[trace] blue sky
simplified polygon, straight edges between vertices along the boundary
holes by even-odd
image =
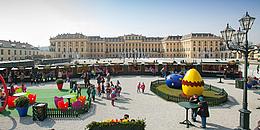
[[[260,7],[259,9],[260,1],[258,0],[175,0],[91,0],[54,0],[29,0],[17,1],[13,0],[5,1],[0,0],[0,39],[5,40],[13,40],[31,43],[36,46],[45,46],[49,45],[49,38],[61,33],[71,33],[80,32],[86,35],[98,35],[103,37],[124,35],[133,33],[136,34],[141,34],[145,36],[155,36],[184,35],[193,32],[209,32],[220,36],[219,32],[225,28],[227,22],[234,28],[236,29],[240,26],[238,20],[248,11],[251,16],[252,16],[257,18],[249,35],[249,40],[260,44]]]

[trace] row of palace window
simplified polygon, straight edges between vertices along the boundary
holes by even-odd
[[[119,44],[113,43],[115,44],[106,44],[106,46],[114,46],[112,47],[116,46],[117,48],[117,46],[121,47],[122,45],[122,47],[127,46],[125,47],[130,46],[136,46],[137,48],[138,44],[140,46],[147,46],[145,47],[150,46],[148,47],[152,46],[153,48],[153,46],[157,47],[157,44],[152,44],[148,43],[146,44],[135,43],[121,44],[123,45]],[[102,45],[106,43],[90,43],[90,46],[104,46]],[[56,42],[58,47],[62,46],[60,45],[66,46],[66,44],[64,41],[63,44],[59,42]],[[51,46],[55,46],[56,45],[55,43],[51,43]],[[70,42],[69,41],[69,46],[72,47],[72,43]],[[78,42],[74,42],[76,43],[75,46],[79,46]],[[83,46],[84,46],[83,42],[80,42],[82,47]]]
[[[38,51],[29,51],[24,50],[24,55],[27,55],[27,51],[29,54],[29,55],[33,55],[31,54],[35,55],[36,54],[37,55],[38,55]],[[22,55],[22,50],[18,51],[20,50],[13,50],[13,54],[15,55],[19,55],[17,54]],[[4,55],[4,51],[6,50],[2,49],[1,48],[0,54],[3,55]],[[10,55],[11,55],[11,50],[7,50],[7,54]],[[31,53],[31,52],[32,52],[33,53]],[[36,52],[37,53],[35,53],[35,52]]]
[[[170,46],[174,45],[175,47],[175,45],[186,44],[190,42],[186,42],[182,43],[180,42],[178,43],[167,43],[167,47],[169,44]],[[198,41],[198,46],[202,46],[201,45],[200,43],[204,43],[204,46],[207,46],[207,41],[203,42],[204,41],[200,42],[202,41]],[[193,46],[196,46],[196,41],[193,41]],[[213,46],[213,41],[210,41],[210,46]],[[215,46],[218,46],[218,41],[215,41]],[[208,43],[209,43],[209,42],[208,41]]]
[[[66,43],[64,42],[55,42],[57,43],[51,43],[51,46],[55,46],[57,44],[58,46],[62,46],[60,45],[63,43],[63,46],[66,46]],[[132,44],[125,44],[127,46],[135,46],[133,45],[137,46],[139,45],[143,46],[147,46],[148,45],[146,44],[134,43]],[[204,42],[204,46],[208,46],[206,45],[207,41],[197,41],[199,47],[200,45],[201,47],[201,43],[203,44]],[[102,45],[106,43],[90,43],[91,46],[95,46],[93,45],[100,46],[98,45],[102,46],[104,46]],[[84,46],[84,43],[82,42],[75,42],[75,47],[76,46],[79,46],[79,44],[82,46]],[[174,45],[177,45],[182,44],[180,43],[167,43],[167,47],[169,45],[173,46],[172,45],[176,46]],[[122,44],[116,44],[116,43],[114,44],[105,44],[108,46],[121,46],[121,45]],[[196,46],[196,41],[193,41],[193,46]],[[213,41],[210,41],[210,46],[213,46]],[[218,46],[218,41],[215,41],[215,46]],[[69,46],[72,46],[72,43],[74,43],[74,42],[69,42]],[[151,45],[149,44],[148,44],[149,47]],[[124,45],[123,43],[122,45],[123,47]],[[154,44],[155,46],[158,44]],[[152,44],[151,44],[152,46],[154,45]]]
[[[200,53],[201,49],[200,46],[198,49],[197,47],[197,51],[199,51]],[[213,52],[213,48],[211,47],[209,51],[212,52]],[[207,52],[207,48],[205,46],[204,51],[205,52]],[[215,51],[218,51],[219,50],[216,46],[215,49]],[[196,49],[194,46],[193,51],[196,51]]]
[[[127,49],[123,48],[122,49],[120,48],[108,48],[107,47],[106,52],[132,52],[136,51],[141,52],[149,52],[147,51],[151,52],[149,51],[155,52],[153,51],[157,52],[158,51],[159,53],[160,49],[161,48],[143,48],[135,49],[131,49],[125,48]],[[86,48],[86,51],[88,51],[88,49],[91,51],[89,52],[103,52],[103,48],[99,48],[101,49],[97,48],[97,49],[95,48],[91,49],[93,48]],[[79,48],[75,48],[75,53],[76,52],[79,52]],[[71,48],[69,48],[69,52],[73,52],[74,50]],[[64,49],[63,47],[63,52],[67,52],[65,47]],[[61,48],[58,48],[58,52],[61,52]],[[84,50],[85,49],[81,48],[81,52],[84,52]],[[55,51],[55,49],[51,49],[52,52],[52,50]]]

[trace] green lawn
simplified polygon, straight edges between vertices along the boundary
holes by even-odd
[[[183,91],[179,89],[175,89],[167,87],[166,84],[163,84],[159,86],[158,85],[157,89],[162,92],[167,94],[170,95],[174,96],[179,97],[179,96],[182,92]],[[208,98],[219,98],[223,96],[219,95],[216,93],[215,92],[206,90],[207,91],[203,91],[202,95]]]
[[[48,108],[56,108],[55,104],[54,103],[54,96],[58,96],[59,97],[70,94],[70,90],[68,89],[62,89],[62,91],[60,91],[57,89],[53,89],[48,88],[44,89],[40,89],[28,88],[28,92],[36,94],[36,102],[43,102],[48,103]],[[6,107],[6,110],[0,113],[0,117],[7,116],[17,117],[19,116],[17,111],[15,110],[17,109],[8,109],[8,107]],[[30,106],[28,110],[28,116],[32,116],[32,106]],[[83,89],[82,88],[81,93],[82,95],[86,96],[87,94],[85,90]],[[69,100],[65,99],[63,100],[66,102]]]

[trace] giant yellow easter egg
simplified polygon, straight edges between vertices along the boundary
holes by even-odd
[[[192,69],[188,70],[184,77],[182,81],[182,89],[183,93],[187,96],[191,96],[195,94],[200,95],[202,95],[202,93],[204,90],[204,82],[199,72],[195,69]]]

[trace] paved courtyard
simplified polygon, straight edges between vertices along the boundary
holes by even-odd
[[[119,79],[122,85],[122,95],[116,102],[113,108],[110,102],[104,98],[98,97],[89,113],[76,120],[59,120],[47,119],[43,122],[35,121],[37,122],[32,121],[32,117],[18,118],[20,117],[0,117],[0,129],[3,130],[12,129],[25,130],[44,129],[67,130],[71,129],[76,130],[83,130],[87,124],[93,121],[102,121],[108,119],[122,118],[125,113],[129,114],[130,118],[145,119],[146,121],[146,130],[159,130],[190,129],[192,130],[199,129],[200,123],[193,123],[197,126],[188,128],[184,125],[179,124],[179,122],[184,120],[185,116],[185,110],[176,103],[166,101],[157,96],[148,89],[151,81],[159,79],[159,77],[145,76],[116,76],[118,77],[111,77],[114,82]],[[220,129],[227,130],[236,128],[239,124],[239,114],[238,110],[242,108],[242,90],[234,88],[235,82],[234,80],[224,80],[224,84],[217,83],[219,79],[213,78],[204,78],[205,82],[225,89],[229,95],[229,100],[225,105],[210,108],[210,116],[207,121],[207,125],[208,129]],[[260,121],[260,109],[255,109],[260,106],[260,100],[257,100],[260,96],[254,93],[251,89],[248,93],[249,110],[252,111],[250,119],[250,128],[252,129],[256,127],[258,119]],[[138,81],[145,82],[146,86],[146,90],[145,94],[136,94],[136,85]],[[53,83],[39,86],[32,86],[39,88],[57,86]],[[90,81],[95,84],[95,80]],[[67,83],[65,87],[70,87]],[[84,89],[82,92],[86,92]]]

